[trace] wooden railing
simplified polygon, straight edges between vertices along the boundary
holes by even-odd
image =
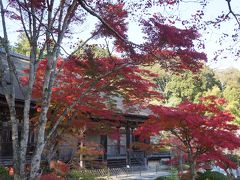
[[[171,154],[169,150],[168,152],[159,152],[148,154],[147,157],[149,159],[156,159],[154,158],[165,159],[163,158],[170,159],[171,158]]]

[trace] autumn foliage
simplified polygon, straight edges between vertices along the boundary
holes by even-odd
[[[151,18],[146,20],[142,20],[143,27],[143,31],[145,35],[144,37],[146,41],[144,44],[144,49],[148,54],[147,56],[153,59],[161,59],[160,63],[166,63],[164,67],[170,70],[179,71],[189,69],[192,71],[196,71],[201,68],[202,62],[206,60],[206,55],[195,50],[193,40],[197,40],[200,36],[196,29],[192,28],[188,29],[180,29],[173,26],[168,25],[164,24],[163,17],[159,16],[154,16]]]
[[[73,1],[72,7],[64,6],[65,0],[59,7],[63,8],[63,12],[67,12],[66,16],[69,18],[69,29],[65,31],[66,36],[71,36],[71,23],[74,22],[80,25],[85,21],[86,12],[94,16],[99,20],[91,34],[96,39],[104,37],[112,39],[116,51],[107,57],[96,57],[90,47],[86,48],[84,52],[79,56],[72,54],[66,58],[56,57],[56,61],[52,67],[48,56],[42,60],[40,58],[36,74],[36,79],[33,90],[33,96],[35,100],[40,100],[47,91],[42,89],[45,79],[46,71],[50,68],[56,67],[52,73],[49,92],[49,99],[51,102],[51,109],[59,111],[55,115],[54,120],[51,116],[52,121],[57,120],[61,115],[66,114],[67,119],[76,111],[104,118],[111,119],[115,110],[110,110],[107,102],[113,97],[121,97],[125,105],[129,107],[136,105],[140,106],[145,105],[152,99],[157,98],[161,98],[159,93],[154,90],[155,84],[149,80],[157,76],[149,71],[141,69],[140,66],[145,65],[150,65],[156,63],[160,64],[163,68],[178,71],[189,69],[196,72],[202,65],[202,61],[206,61],[206,55],[195,48],[194,43],[200,36],[194,28],[184,29],[180,29],[165,23],[162,16],[156,14],[152,16],[139,20],[139,24],[142,28],[142,32],[144,35],[144,41],[140,44],[135,44],[130,41],[127,34],[128,30],[128,18],[134,18],[134,11],[139,11],[144,7],[144,12],[151,8],[151,4],[142,2],[133,4],[128,2],[118,1],[111,3],[108,1]],[[30,4],[22,4],[22,6],[32,6],[40,11],[44,11],[47,5],[45,1],[30,1]],[[50,50],[55,43],[53,38],[47,38],[45,44]],[[172,1],[162,1],[157,3],[160,7],[162,4],[173,5],[178,2]],[[53,25],[52,29],[54,36],[60,34],[61,30]],[[41,101],[37,101],[37,112],[42,113]],[[22,78],[24,86],[28,84],[28,76]],[[17,2],[12,2],[12,7],[17,7]],[[61,21],[57,15],[54,20]],[[43,18],[42,24],[47,23]],[[29,74],[29,69],[24,71]],[[13,13],[18,14],[15,12],[8,12]]]
[[[86,146],[88,143],[83,138],[86,134],[99,135],[111,134],[113,136],[117,136],[116,132],[116,127],[119,127],[123,117],[119,112],[125,108],[136,105],[140,106],[144,106],[153,98],[161,98],[161,96],[158,92],[154,91],[155,84],[148,79],[156,77],[156,75],[147,70],[144,70],[135,65],[131,65],[126,58],[108,57],[96,58],[91,49],[90,49],[81,56],[72,56],[64,60],[59,58],[57,65],[58,71],[59,71],[52,89],[51,111],[48,114],[48,121],[46,125],[46,128],[48,132],[53,128],[60,117],[68,107],[73,106],[72,110],[67,113],[56,131],[57,136],[53,136],[53,142],[49,144],[60,143],[61,145],[63,134],[72,134],[78,139],[78,143],[83,142]],[[47,59],[40,62],[37,73],[37,80],[34,86],[33,95],[37,101],[42,97],[42,89],[44,74],[45,74]],[[77,152],[86,155],[90,153],[92,154],[102,154],[102,149],[88,146],[90,147],[84,149],[84,153],[80,148]],[[41,107],[37,102],[36,107],[37,111],[36,118],[32,118],[32,122],[37,125],[37,117],[41,111]],[[123,105],[118,106],[114,100],[116,97],[122,100]],[[27,77],[22,77],[23,82],[28,82]],[[29,70],[25,70],[26,74]]]
[[[187,154],[190,165],[193,169],[191,169],[193,177],[195,174],[195,168],[203,162],[210,162],[224,169],[231,168],[236,168],[236,165],[226,157],[226,153],[240,147],[240,139],[237,135],[237,131],[239,130],[239,126],[233,124],[234,117],[224,109],[225,100],[220,98],[220,99],[213,96],[209,96],[200,99],[199,103],[184,102],[176,107],[152,106],[151,109],[154,115],[150,116],[148,120],[140,126],[136,133],[142,136],[148,137],[152,135],[158,135],[160,132],[165,131],[170,132],[172,138],[160,141],[166,145],[176,147]]]
[[[195,41],[200,37],[195,28],[180,29],[165,23],[162,16],[157,13],[148,16],[153,6],[160,7],[164,5],[171,6],[180,2],[172,0],[138,1],[134,2],[121,0],[112,1],[106,0],[97,1],[67,0],[60,1],[32,0],[27,1],[17,0],[11,0],[6,6],[1,8],[2,18],[7,17],[21,26],[17,31],[25,33],[29,42],[30,48],[29,68],[25,71],[27,75],[22,78],[22,85],[26,87],[26,96],[24,108],[24,117],[21,125],[23,134],[19,137],[16,123],[12,123],[13,130],[17,137],[12,140],[19,146],[13,146],[15,162],[14,166],[16,179],[23,179],[28,174],[24,170],[30,125],[33,124],[37,133],[36,144],[31,162],[30,179],[35,179],[38,175],[43,149],[48,139],[61,124],[72,120],[70,124],[78,126],[79,120],[92,119],[116,119],[116,109],[108,107],[112,97],[121,97],[125,106],[131,107],[135,105],[144,106],[152,99],[159,98],[160,94],[154,91],[155,85],[149,80],[156,76],[149,71],[143,70],[139,67],[156,63],[165,69],[179,71],[187,69],[197,71],[202,65],[202,61],[206,61],[206,55],[198,50],[195,46]],[[89,33],[90,38],[78,37],[85,40],[85,44],[92,38],[98,39],[102,38],[111,43],[115,50],[111,53],[107,42],[109,57],[95,57],[90,47],[80,56],[76,56],[71,47],[76,46],[72,44],[71,38],[76,38],[76,29],[84,30],[90,16],[98,21],[91,29],[87,29]],[[136,20],[144,37],[144,41],[138,44],[130,41],[128,35],[129,24],[132,20]],[[30,106],[33,99],[36,104],[38,118],[29,120]],[[9,49],[7,32],[5,32],[4,46],[7,53]],[[5,96],[15,102],[14,95],[10,95],[5,90]],[[10,112],[15,112],[15,106],[9,105]],[[72,52],[66,52],[68,43]],[[14,75],[10,69],[18,69],[9,67],[9,74]],[[17,121],[15,115],[11,114],[11,118]],[[65,58],[61,57],[64,52]],[[9,57],[9,64],[12,64]],[[89,124],[85,123],[83,127]]]
[[[196,71],[202,66],[202,60],[206,60],[205,54],[199,52],[194,49],[194,42],[199,36],[196,30],[192,29],[184,30],[169,26],[162,23],[160,17],[156,16],[141,22],[143,26],[143,31],[145,34],[145,42],[139,45],[134,44],[129,42],[126,34],[127,28],[125,21],[127,14],[122,4],[102,6],[100,2],[95,5],[100,7],[97,10],[103,12],[103,18],[115,30],[110,29],[103,24],[97,26],[98,31],[92,33],[97,37],[106,37],[115,38],[114,43],[118,53],[122,54],[121,57],[110,54],[104,57],[97,57],[90,45],[86,47],[81,55],[71,55],[65,59],[61,58],[57,58],[56,69],[56,79],[52,86],[51,93],[51,105],[48,114],[48,121],[46,125],[47,132],[51,132],[51,130],[62,116],[65,112],[64,119],[58,127],[62,130],[59,136],[52,138],[56,141],[61,142],[61,134],[66,133],[70,133],[74,134],[74,128],[82,129],[87,128],[84,134],[91,132],[95,134],[113,134],[117,132],[113,127],[121,126],[121,122],[124,118],[119,113],[125,113],[125,109],[132,109],[136,106],[138,110],[147,106],[152,99],[162,99],[161,94],[155,90],[157,85],[150,81],[158,76],[148,70],[141,68],[141,66],[157,63],[161,64],[163,68],[178,71],[185,69]],[[36,79],[33,90],[33,96],[39,103],[35,106],[39,115],[41,112],[41,101],[39,101],[43,95],[44,91],[42,91],[46,72],[48,66],[48,57],[40,61],[36,74]],[[111,107],[110,105],[112,100],[117,97],[123,102],[122,107],[119,107],[115,101]],[[109,20],[108,13],[114,13],[114,21]],[[28,78],[23,76],[22,81],[26,85],[28,82]],[[94,123],[92,119],[99,120]],[[65,113],[68,108],[72,109]],[[85,141],[80,138],[79,141]],[[27,69],[24,73],[28,73]]]
[[[115,57],[92,59],[94,57],[85,57],[81,58],[76,56],[73,56],[64,61],[60,59],[58,64],[59,72],[56,78],[56,81],[52,89],[52,105],[59,109],[70,106],[74,104],[73,112],[77,110],[79,114],[81,113],[90,113],[93,115],[103,118],[110,117],[113,115],[110,111],[108,101],[115,97],[120,96],[123,100],[124,104],[132,105],[143,104],[151,100],[151,98],[160,98],[161,96],[158,92],[154,91],[155,84],[147,79],[147,77],[156,77],[156,75],[147,70],[140,69],[139,67],[129,64],[126,59],[115,58]],[[36,99],[41,98],[42,92],[43,79],[47,61],[43,60],[39,65],[37,73],[37,80],[35,84],[33,94]],[[41,112],[41,109],[37,110]],[[60,115],[61,109],[59,113]]]

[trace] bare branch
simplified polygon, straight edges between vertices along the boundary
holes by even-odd
[[[37,31],[37,35],[35,36],[39,37],[40,36],[41,28],[43,23],[44,15],[44,9],[42,9],[40,21],[38,27]]]
[[[227,14],[232,14],[238,24],[238,25],[240,29],[240,21],[237,16],[239,16],[239,15],[235,13],[232,9],[231,2],[231,0],[226,0],[228,5],[229,13]]]
[[[27,16],[31,16],[31,15],[39,22],[39,26],[41,26],[45,28],[46,28],[47,32],[48,33],[49,33],[52,39],[54,43],[62,49],[63,49],[63,51],[68,54],[69,54],[71,53],[67,53],[68,52],[64,49],[63,45],[62,47],[59,43],[58,44],[54,37],[54,35],[51,28],[50,28],[46,25],[42,23],[42,18],[40,18],[33,14],[31,14],[31,12],[28,8],[24,7],[21,3],[19,3],[20,7],[24,10],[30,15]],[[49,23],[51,24],[54,22]],[[17,1],[18,3],[18,0]]]
[[[108,53],[110,58],[112,59],[112,52],[110,51],[109,44],[105,38],[105,41]]]
[[[19,11],[21,18],[21,22],[23,26],[23,29],[28,40],[30,43],[30,37],[27,30],[25,23],[24,23],[22,10],[20,6],[19,1],[17,1],[17,2],[19,6]]]

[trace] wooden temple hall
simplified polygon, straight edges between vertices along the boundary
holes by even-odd
[[[137,142],[138,138],[133,134],[134,129],[147,118],[147,114],[138,112],[139,113],[124,113],[125,122],[118,128],[119,134],[119,138],[115,139],[108,135],[88,135],[86,138],[87,140],[95,142],[100,145],[104,153],[100,156],[90,161],[87,161],[83,163],[87,167],[93,167],[95,162],[104,163],[108,167],[115,167],[138,166],[146,166],[148,161],[153,157],[156,159],[166,158],[170,158],[170,154],[159,154],[154,156],[143,151],[132,147],[132,143]],[[11,129],[11,124],[9,121],[9,112],[8,107],[0,85],[0,164],[5,165],[12,165],[13,161],[12,154]],[[67,141],[61,145],[58,150],[58,155],[54,157],[64,161],[71,159],[74,154],[74,149],[72,146],[68,145],[68,141]],[[27,67],[28,61],[28,57],[19,54],[13,53],[11,55],[17,68],[18,73],[22,73],[22,70]],[[23,97],[22,93],[16,85],[16,104],[17,118],[21,121],[22,117],[23,107]],[[35,140],[35,135],[34,131],[30,131],[29,137],[28,152],[28,156],[30,159],[32,154]],[[5,59],[5,55],[4,51],[0,49],[0,58],[4,60]],[[32,109],[32,114],[34,113],[34,109]]]
[[[11,130],[11,126],[9,112],[8,106],[2,91],[1,84],[0,87],[0,164],[7,165],[11,165],[13,160],[12,161],[12,156],[13,150],[12,152]],[[12,59],[13,57],[14,63],[17,68],[17,74],[21,74],[23,69],[25,69],[25,68],[28,63],[28,57],[15,53],[11,53]],[[15,88],[16,99],[15,104],[16,102],[16,112],[18,120],[21,121],[23,114],[23,94],[19,87],[17,85]],[[34,134],[32,130],[29,135],[29,140],[28,153],[30,157],[30,155],[32,151],[32,148],[34,144]],[[5,60],[5,55],[4,50],[0,49],[0,57],[3,63],[3,67],[0,68],[8,68],[6,58]],[[10,82],[6,82],[9,83],[10,85]]]
[[[143,122],[146,118],[146,116],[138,115],[126,114],[124,115],[125,121],[121,125],[121,127],[115,128],[119,137],[113,137],[111,134],[107,135],[94,135],[86,134],[86,141],[92,143],[98,144],[99,149],[104,153],[99,156],[95,156],[95,158],[90,157],[86,157],[83,163],[85,167],[94,168],[104,165],[111,168],[114,168],[130,166],[147,166],[147,153],[133,146],[132,147],[133,143],[138,141],[138,137],[134,135],[134,130],[138,124]],[[71,144],[74,142],[74,138],[66,135],[66,139],[71,139],[71,141],[66,141],[60,146],[59,157],[58,159],[62,159],[63,161],[67,161],[76,152]]]

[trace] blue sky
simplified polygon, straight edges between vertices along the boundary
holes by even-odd
[[[233,44],[231,38],[224,39],[224,43],[221,45],[217,42],[220,36],[224,33],[231,35],[235,26],[234,25],[235,21],[226,22],[222,23],[221,29],[217,29],[210,27],[208,27],[207,31],[199,31],[202,35],[202,39],[204,39],[206,47],[204,51],[207,55],[209,60],[208,61],[209,66],[215,69],[222,69],[230,67],[234,67],[240,69],[240,59],[232,60],[237,58],[232,56],[232,51],[225,51],[219,56],[218,61],[212,61],[215,52],[220,49],[225,48],[231,47]],[[174,9],[162,8],[157,7],[153,7],[150,13],[161,13],[164,15],[171,15],[175,14],[179,16],[184,19],[190,19],[192,12],[201,8],[197,4],[190,0],[185,0],[185,3],[182,4]],[[208,20],[218,16],[223,12],[228,12],[228,8],[227,5],[226,0],[209,0],[210,2],[204,10],[205,14],[205,18],[204,20],[208,19]],[[94,23],[97,19],[91,18],[80,28],[76,26],[74,29],[77,35],[69,41],[69,39],[65,40],[66,47],[75,42],[76,42],[75,37],[80,37],[80,39],[87,39],[89,36],[89,29],[92,29]],[[130,40],[136,43],[141,43],[142,39],[141,29],[138,27],[137,23],[131,22],[129,25],[129,33],[128,33]],[[17,41],[17,35],[16,31],[20,26],[20,22],[14,21],[8,21],[7,26],[8,26],[9,38],[12,45]],[[232,0],[232,6],[234,11],[240,11],[240,3],[236,2],[240,0]],[[239,44],[235,44],[235,48],[238,48]],[[2,37],[2,30],[0,27],[0,33]],[[67,47],[66,49],[70,51]],[[178,26],[181,27],[181,25]]]

